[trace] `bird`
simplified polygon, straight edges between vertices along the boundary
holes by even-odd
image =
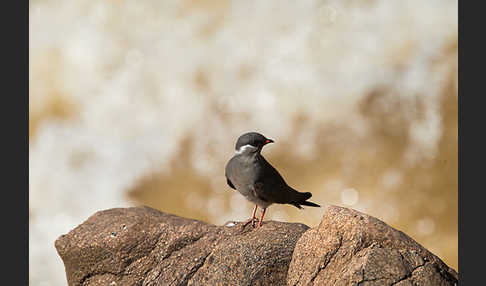
[[[274,143],[274,141],[257,132],[248,132],[241,135],[237,140],[235,146],[235,154],[227,163],[225,167],[225,175],[227,183],[232,189],[236,190],[249,201],[255,204],[251,218],[243,223],[243,228],[250,223],[255,227],[256,212],[259,206],[262,210],[258,225],[258,229],[262,226],[262,222],[266,209],[273,204],[290,204],[302,210],[302,206],[321,207],[317,204],[307,200],[313,195],[309,192],[300,192],[289,186],[280,174],[261,154],[262,148],[269,143]]]

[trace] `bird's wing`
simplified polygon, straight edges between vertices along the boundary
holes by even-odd
[[[262,171],[259,176],[254,185],[254,191],[256,196],[261,200],[270,202],[275,203],[288,203],[294,200],[294,198],[296,191],[289,187],[283,178],[276,169],[272,166],[261,156]]]
[[[225,178],[226,176],[227,183],[231,188],[236,190],[235,186],[233,184],[230,179],[228,175],[229,171],[230,168],[234,165],[233,161],[234,157],[229,160],[225,168]]]
[[[236,189],[232,183],[229,179],[230,178],[225,178],[227,179],[227,183],[231,188],[236,190]]]

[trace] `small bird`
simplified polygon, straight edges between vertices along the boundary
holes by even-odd
[[[302,205],[317,207],[321,206],[307,200],[313,195],[309,192],[299,192],[288,185],[276,169],[261,155],[261,151],[264,145],[275,142],[256,132],[249,132],[240,136],[237,141],[235,147],[235,155],[230,159],[225,168],[225,175],[229,186],[242,194],[249,201],[255,203],[255,207],[251,218],[242,225],[244,227],[251,222],[253,227],[255,225],[256,213],[258,206],[263,210],[259,221],[258,228],[261,227],[264,214],[267,207],[274,203],[283,204],[290,204],[300,209]]]

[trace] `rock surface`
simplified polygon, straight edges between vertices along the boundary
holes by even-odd
[[[284,285],[294,246],[301,235],[309,228],[302,224],[276,222],[268,221],[258,231],[249,225],[243,229],[239,223],[234,226],[217,226],[168,214],[146,207],[120,208],[96,212],[86,221],[67,234],[58,238],[55,243],[56,248],[64,263],[69,285]]]
[[[399,286],[412,285],[457,285],[458,274],[442,262],[439,258],[428,251],[404,233],[393,228],[378,219],[354,210],[335,206],[329,206],[319,226],[304,233],[295,247],[288,274],[288,285],[395,285]]]
[[[242,229],[241,224],[218,226],[161,212],[147,207],[117,208],[97,212],[76,228],[56,240],[55,246],[64,263],[68,285],[321,285],[457,285],[457,273],[409,237],[375,218],[350,209],[329,206],[319,226],[311,230],[303,224],[265,221],[261,229],[253,229],[250,225]]]

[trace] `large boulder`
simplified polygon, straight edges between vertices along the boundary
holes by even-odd
[[[217,226],[168,214],[146,207],[111,209],[97,212],[69,233],[58,238],[55,243],[56,248],[64,263],[69,286],[78,285],[284,285],[294,246],[301,235],[308,227],[302,224],[268,221],[258,231],[249,225],[243,229],[241,224],[230,223],[225,226]]]
[[[76,228],[56,240],[55,246],[64,263],[68,284],[73,285],[373,285],[453,285],[457,283],[457,273],[412,239],[375,218],[350,209],[329,206],[319,226],[311,230],[303,224],[265,221],[260,229],[231,222],[221,227],[161,212],[147,207],[119,208],[97,212]]]
[[[456,285],[458,280],[458,273],[446,265],[436,256],[427,250],[405,234],[387,225],[378,219],[354,210],[335,206],[329,206],[319,226],[305,232],[298,241],[294,251],[288,274],[288,285],[360,285],[364,286],[377,285],[395,285],[399,286],[414,285]]]

